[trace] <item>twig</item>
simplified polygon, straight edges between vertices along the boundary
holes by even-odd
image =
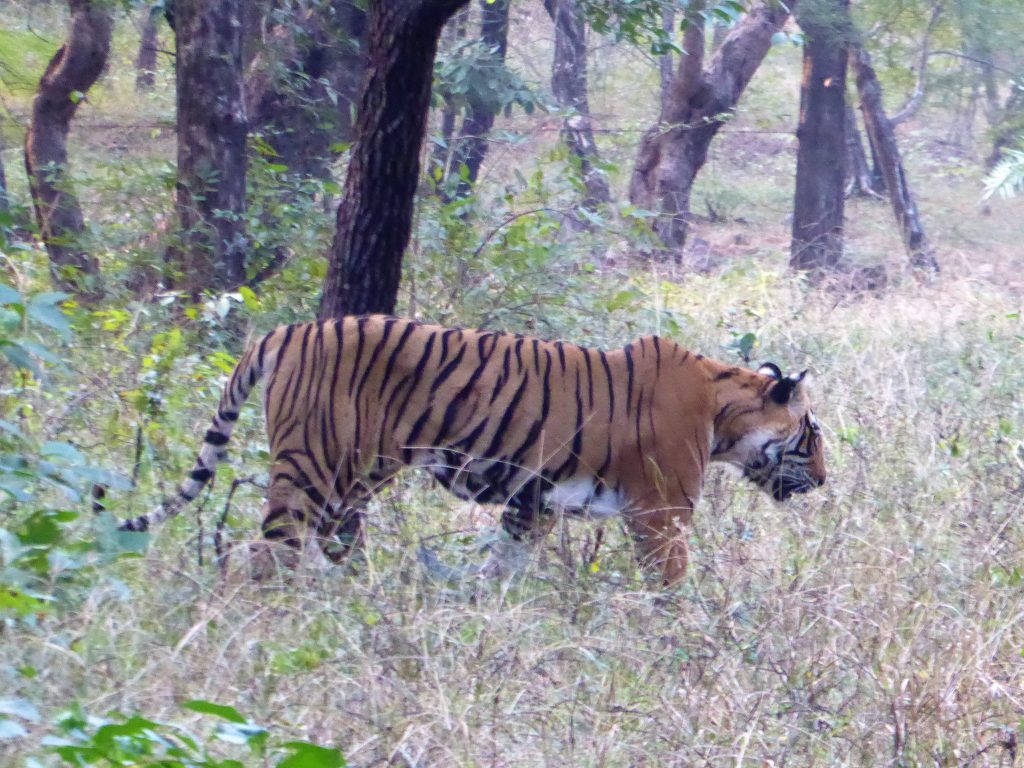
[[[223,542],[223,533],[226,526],[226,518],[229,511],[232,499],[238,487],[244,484],[250,484],[262,489],[267,487],[257,481],[255,476],[251,475],[245,477],[237,478],[233,480],[222,512],[215,526],[214,539],[214,544],[216,563],[222,575],[226,574],[228,558],[231,549],[230,542],[226,548]]]

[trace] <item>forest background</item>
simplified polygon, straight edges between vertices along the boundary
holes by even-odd
[[[1024,178],[1024,9],[1017,0],[815,0],[788,12],[776,4],[704,3],[379,3],[397,14],[376,27],[358,7],[329,2],[0,2],[0,218],[4,269],[0,299],[0,762],[5,764],[242,765],[1017,765],[1024,731],[1024,413],[1021,402],[1024,205],[1014,194]],[[415,556],[424,541],[451,561],[479,558],[495,510],[458,502],[413,473],[370,505],[368,556],[358,566],[254,585],[221,553],[255,535],[267,454],[257,407],[247,408],[212,492],[155,535],[118,534],[115,521],[149,509],[184,477],[232,364],[253,334],[340,309],[383,309],[442,323],[499,328],[612,348],[652,331],[719,359],[813,369],[817,412],[827,431],[830,484],[807,498],[776,506],[729,474],[713,470],[691,534],[692,566],[685,584],[666,594],[647,589],[620,529],[564,522],[524,581],[471,588],[430,579]],[[426,12],[439,49],[433,66],[420,45],[398,90],[402,115],[421,120],[387,146],[394,162],[381,173],[361,83],[373,31],[409,29],[400,9]],[[75,39],[85,55],[65,72],[53,54]],[[99,510],[89,497],[98,485],[108,488]]]

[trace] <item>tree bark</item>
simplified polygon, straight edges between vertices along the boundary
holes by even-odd
[[[332,246],[319,313],[320,318],[339,317],[347,313],[392,312],[396,304],[403,253],[411,234],[414,196],[418,180],[420,156],[430,98],[433,64],[442,26],[469,0],[378,0],[370,4],[368,35],[368,73],[361,96],[354,142]]]
[[[50,61],[41,79],[32,104],[31,121],[26,137],[25,162],[37,223],[49,256],[51,276],[56,287],[93,300],[101,295],[98,261],[74,241],[84,230],[84,219],[78,199],[70,188],[68,169],[67,140],[70,123],[86,93],[101,75],[109,54],[112,24],[108,6],[88,0],[69,0],[70,28],[67,39]]]
[[[813,270],[833,270],[840,264],[843,254],[843,230],[846,142],[846,109],[845,100],[848,38],[850,30],[848,0],[831,0],[827,4],[803,3],[797,11],[797,21],[805,35],[800,115],[797,133],[798,147],[790,266],[796,269]]]
[[[488,137],[498,113],[498,106],[493,101],[471,97],[468,111],[462,121],[458,137],[453,145],[447,165],[459,175],[454,195],[441,193],[446,202],[467,196],[475,184],[488,150]],[[481,14],[480,43],[494,53],[493,66],[505,67],[508,46],[509,0],[480,0]],[[448,127],[446,110],[444,128]],[[464,164],[467,173],[460,172]]]
[[[157,19],[152,8],[146,7],[144,11],[144,16],[140,39],[140,43],[135,63],[136,71],[135,90],[140,93],[151,92],[155,85],[155,73],[157,58]]]
[[[10,210],[10,204],[4,164],[3,163],[2,154],[5,147],[3,139],[2,132],[0,132],[0,214],[7,214]],[[2,122],[0,122],[0,129],[2,129]]]
[[[668,99],[674,76],[673,58],[671,48],[658,57],[660,92],[660,99],[659,103],[664,104]],[[668,39],[674,41],[676,37],[675,22],[676,17],[674,5],[666,5],[662,10],[662,29]]]
[[[339,154],[338,146],[353,139],[353,112],[365,72],[366,12],[352,0],[323,0],[297,9],[287,22],[272,26],[265,49],[256,55],[249,65],[245,85],[246,107],[251,131],[260,131],[278,156],[276,160],[298,175],[320,179],[330,179],[332,162]]]
[[[865,126],[885,178],[893,210],[912,264],[916,268],[937,272],[939,265],[931,249],[924,231],[902,162],[892,125],[885,114],[882,101],[882,89],[872,66],[869,55],[862,45],[855,43],[850,46],[850,62],[856,73],[856,80]]]
[[[630,199],[635,205],[658,212],[653,228],[664,246],[658,255],[680,261],[686,236],[692,186],[696,176],[706,160],[709,145],[731,112],[770,47],[772,36],[780,30],[795,2],[784,5],[770,0],[758,2],[732,30],[714,54],[707,69],[703,69],[704,37],[702,3],[695,0],[688,9],[690,20],[684,36],[685,55],[681,57],[669,97],[662,105],[658,122],[647,131],[642,139],[630,185]]]
[[[552,69],[552,90],[556,103],[566,113],[561,130],[561,138],[572,155],[577,160],[586,191],[583,207],[591,209],[610,200],[609,185],[603,173],[596,167],[599,157],[594,135],[588,99],[586,25],[585,20],[575,0],[545,0],[545,7],[555,24],[555,48]]]
[[[242,87],[242,0],[175,0],[173,9],[176,34],[177,118],[177,163],[176,206],[181,230],[180,245],[170,248],[167,259],[177,274],[172,277],[172,285],[193,295],[205,290],[230,290],[245,281],[245,236],[246,124]]]

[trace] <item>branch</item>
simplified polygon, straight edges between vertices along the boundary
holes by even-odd
[[[941,15],[943,7],[941,2],[937,2],[933,7],[930,19],[923,36],[921,54],[914,91],[903,106],[893,115],[889,118],[891,124],[895,126],[905,121],[915,113],[923,102],[925,93],[924,89],[926,69],[929,56],[929,44],[931,35]]]
[[[1023,76],[1021,72],[1012,70],[998,66],[990,60],[955,51],[945,50],[937,50],[929,53],[929,56],[944,55],[962,59],[974,62],[990,68],[994,71],[997,71],[1015,78],[1020,78]]]

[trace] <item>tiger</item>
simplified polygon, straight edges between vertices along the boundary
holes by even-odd
[[[265,377],[264,411],[272,465],[262,516],[262,544],[286,553],[292,562],[309,546],[339,563],[363,546],[365,503],[404,467],[422,467],[457,498],[502,506],[498,536],[479,575],[502,575],[520,569],[560,515],[599,520],[620,517],[631,535],[640,564],[666,587],[681,581],[688,564],[687,534],[710,461],[731,465],[779,502],[822,485],[826,479],[822,433],[808,400],[806,371],[785,377],[773,362],[752,370],[709,359],[660,336],[644,336],[612,352],[500,331],[453,329],[384,315],[365,315],[282,326],[250,344],[230,375],[194,466],[175,496],[147,514],[122,522],[122,530],[145,531],[179,513],[212,479],[251,389]]]

